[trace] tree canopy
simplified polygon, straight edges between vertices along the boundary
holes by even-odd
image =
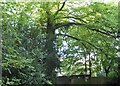
[[[55,84],[57,74],[66,75],[89,74],[96,77],[101,76],[109,77],[111,78],[119,76],[119,57],[118,53],[120,52],[120,30],[118,22],[118,7],[114,4],[109,3],[109,4],[101,2],[92,2],[85,4],[82,2],[70,2],[66,0],[62,2],[1,2],[2,14],[2,19],[1,17],[2,25],[2,72],[3,80],[2,85],[24,85],[47,84]]]

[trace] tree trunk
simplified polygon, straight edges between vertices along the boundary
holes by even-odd
[[[85,55],[85,74],[87,74],[87,63],[86,58],[87,58],[85,53],[84,57]]]
[[[92,62],[91,64],[90,52],[89,55],[89,73],[91,78],[92,69],[91,71]]]
[[[55,32],[54,25],[52,20],[48,14],[47,22],[46,35],[45,50],[45,54],[46,52],[45,57],[45,73],[48,78],[49,79],[53,81],[53,83],[56,76],[55,70],[58,66],[59,68],[59,58],[58,60],[57,55],[55,47],[55,39],[56,41]]]

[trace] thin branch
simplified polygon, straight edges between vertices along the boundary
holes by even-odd
[[[56,15],[63,9],[67,0],[65,0],[62,5],[61,8],[56,11],[55,14]]]
[[[76,40],[85,42],[90,45],[96,49],[102,51],[100,52],[105,53],[103,54],[107,57],[108,56],[103,50],[103,49],[97,47],[91,43],[85,40],[79,39],[81,38],[76,38],[76,37],[65,34],[56,34],[58,35],[67,36],[68,37]]]
[[[75,17],[71,16],[67,16],[62,18],[71,18],[82,21],[82,22],[87,23],[87,22],[80,18]]]
[[[74,25],[79,25],[77,26],[85,25],[85,24],[73,22],[68,22],[64,23],[59,23],[55,25],[55,29],[59,29],[58,28],[69,26],[67,27]]]
[[[62,27],[66,27],[67,25],[67,27],[75,25],[78,26],[82,26],[87,28],[85,29],[89,29],[89,30],[97,32],[105,35],[110,36],[114,38],[120,38],[120,35],[115,36],[115,35],[112,34],[112,32],[105,30],[106,31],[102,31],[98,29],[93,28],[93,26],[87,25],[82,23],[72,22],[68,22],[66,23],[59,23],[55,25],[55,29],[61,28]]]

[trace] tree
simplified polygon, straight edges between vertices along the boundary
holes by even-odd
[[[3,85],[30,85],[39,84],[50,83],[46,78],[44,73],[43,70],[43,65],[40,64],[39,61],[40,60],[44,57],[43,54],[41,44],[42,46],[42,39],[43,35],[42,35],[40,27],[39,28],[36,22],[35,22],[33,17],[29,15],[33,14],[32,13],[32,3],[22,3],[10,2],[8,3],[1,3],[2,9],[2,45],[3,43],[2,52],[2,67]]]
[[[60,66],[61,64],[59,60],[59,56],[67,57],[62,63],[68,68],[66,69],[72,71],[67,75],[75,74],[79,74],[79,70],[81,71],[80,73],[88,73],[95,75],[101,73],[105,71],[107,77],[110,73],[110,71],[114,71],[117,64],[114,64],[116,60],[115,60],[118,43],[116,39],[120,37],[119,33],[119,29],[117,26],[117,20],[115,20],[117,14],[116,6],[110,4],[100,3],[94,2],[96,3],[91,3],[85,6],[79,5],[80,3],[69,2],[66,0],[63,2],[42,2],[38,3],[34,2],[18,3],[1,3],[3,9],[2,13],[3,41],[3,48],[2,52],[3,58],[3,71],[7,71],[8,75],[4,75],[4,81],[10,79],[14,82],[11,83],[16,84],[14,80],[14,76],[15,77],[17,84],[24,83],[35,84],[33,83],[36,82],[36,84],[45,83],[55,83],[56,71]],[[12,74],[11,70],[15,70],[19,74],[8,77]],[[24,79],[20,77],[20,73],[24,74]],[[86,61],[81,63],[80,60]],[[67,65],[69,61],[71,65]],[[27,75],[28,72],[31,75]],[[31,78],[34,76],[36,78]],[[26,78],[29,78],[28,81]],[[25,83],[24,80],[27,80]],[[30,83],[30,81],[34,81],[32,82]],[[9,65],[12,64],[12,66]],[[95,67],[95,69],[92,68]]]
[[[70,66],[66,66],[67,62],[66,62],[67,60],[63,63],[67,71],[70,70],[70,72],[73,70],[72,74],[75,74],[73,72],[79,73],[80,73],[79,70],[83,71],[82,70],[85,68],[83,67],[80,68],[81,64],[81,62],[77,62],[79,57],[79,61],[81,59],[85,59],[82,57],[86,57],[82,54],[84,53],[87,54],[88,57],[90,53],[90,56],[91,58],[92,59],[88,61],[90,67],[90,65],[96,66],[95,70],[91,70],[94,72],[91,74],[97,73],[95,72],[102,71],[99,73],[105,72],[105,73],[107,77],[109,73],[107,72],[116,72],[112,70],[116,70],[117,65],[116,62],[115,64],[117,55],[116,53],[117,49],[116,48],[117,44],[116,46],[117,40],[115,39],[120,37],[119,36],[118,30],[119,30],[117,23],[118,24],[116,19],[117,15],[117,7],[114,7],[116,6],[110,4],[100,3],[98,3],[96,2],[89,5],[78,8],[71,8],[74,14],[71,14],[70,17],[66,17],[72,19],[70,20],[75,22],[70,22],[66,24],[64,22],[63,26],[67,26],[68,25],[72,27],[66,30],[65,34],[62,34],[65,32],[61,32],[60,35],[62,35],[66,37],[65,40],[67,44],[67,49],[65,53],[68,56],[66,57],[71,57],[72,55],[73,63],[72,63],[70,59],[70,63],[71,62]],[[76,67],[78,70],[78,72],[76,72]],[[80,12],[79,12],[75,10],[80,10]],[[80,24],[82,23],[80,22],[84,22],[85,23]],[[77,66],[72,66],[74,65],[79,65]],[[91,60],[93,61],[92,62],[92,64],[91,64]],[[73,26],[70,25],[76,25],[74,26]],[[108,15],[109,17],[109,18],[107,17]],[[72,40],[73,38],[75,40]],[[68,68],[71,68],[71,71],[70,69]],[[80,25],[82,26],[81,28]],[[114,35],[117,34],[116,36]],[[76,40],[78,41],[73,41]],[[83,51],[86,50],[85,52]],[[73,58],[76,57],[78,58]],[[76,11],[76,15],[75,13]],[[77,27],[78,25],[79,27]],[[71,37],[72,39],[70,39]],[[91,55],[92,53],[92,57]],[[64,62],[64,60],[62,61]],[[113,66],[114,64],[114,68]],[[84,72],[80,72],[82,73]],[[72,53],[74,54],[71,54]],[[69,61],[69,58],[68,59]]]

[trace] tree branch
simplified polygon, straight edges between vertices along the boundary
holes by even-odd
[[[76,37],[65,34],[56,34],[58,35],[67,36],[68,37],[76,40],[85,42],[90,45],[96,49],[102,51],[100,52],[105,53],[103,54],[107,57],[108,56],[103,50],[103,49],[97,47],[91,43],[85,40],[79,39],[81,38],[76,38]]]
[[[65,0],[62,5],[61,8],[56,11],[55,14],[56,15],[63,9],[67,0]]]
[[[55,25],[55,29],[61,28],[62,27],[66,27],[67,26],[68,27],[74,25],[80,26],[85,25],[85,24],[73,22],[69,22],[65,23],[59,23]]]
[[[62,18],[71,18],[82,21],[82,22],[87,23],[87,22],[80,18],[75,17],[71,16],[67,16]]]
[[[112,32],[105,30],[106,31],[101,31],[101,30],[93,28],[95,26],[86,25],[82,23],[72,22],[68,22],[66,23],[59,23],[55,25],[55,29],[61,28],[62,27],[66,27],[67,25],[67,27],[75,25],[77,26],[81,26],[86,27],[86,29],[100,33],[105,35],[110,36],[114,38],[120,38],[120,35],[115,36],[115,35],[112,34]]]

